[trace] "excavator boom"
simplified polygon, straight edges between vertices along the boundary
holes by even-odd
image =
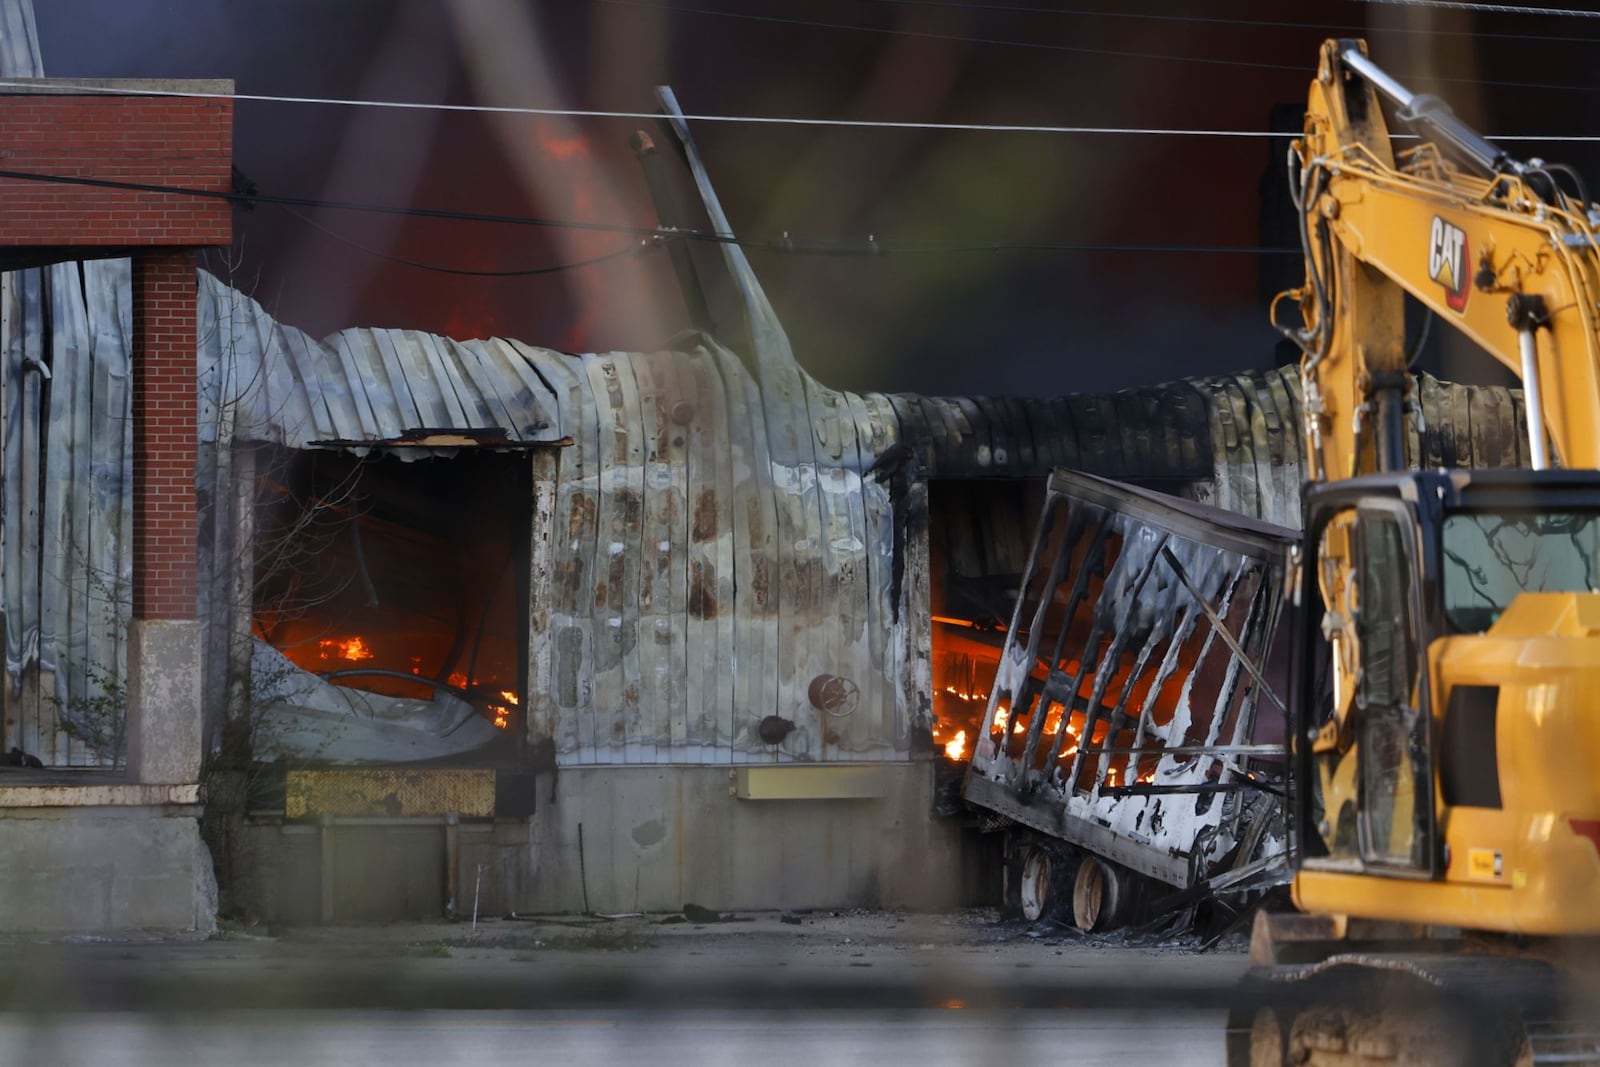
[[[1600,246],[1580,182],[1568,168],[1513,159],[1460,122],[1440,99],[1410,93],[1370,62],[1360,41],[1327,41],[1309,98],[1304,135],[1296,144],[1290,170],[1306,254],[1307,284],[1296,292],[1303,325],[1286,330],[1303,348],[1307,451],[1312,479],[1327,480],[1415,465],[1405,449],[1410,354],[1405,351],[1402,294],[1407,292],[1439,319],[1461,331],[1521,378],[1528,398],[1530,442],[1536,470],[1545,466],[1547,435],[1562,466],[1600,469]],[[1386,101],[1423,139],[1396,154],[1381,104]]]

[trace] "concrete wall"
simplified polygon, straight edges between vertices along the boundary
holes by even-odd
[[[887,795],[877,799],[757,801],[732,797],[729,767],[662,766],[562,769],[556,779],[538,778],[537,812],[529,819],[463,822],[458,829],[456,912],[470,915],[476,891],[481,914],[676,911],[688,902],[719,910],[880,906],[924,911],[947,907],[966,899],[971,891],[955,825],[932,817],[933,766],[921,762],[882,766]],[[335,923],[438,917],[448,899],[447,830],[438,820],[355,821],[330,825],[261,823],[250,827],[238,869],[247,873],[234,893],[243,910],[270,921],[309,923],[320,921],[324,901]]]
[[[195,810],[142,807],[53,807],[49,808],[6,808],[0,816],[0,854],[9,858],[0,868],[0,901],[6,933],[52,932],[193,932],[206,935],[215,929],[216,893],[211,858],[200,837]]]
[[[540,778],[539,806],[530,826],[530,863],[522,866],[523,882],[509,884],[524,911],[583,911],[585,883],[589,910],[601,912],[678,909],[687,901],[715,909],[877,906],[931,909],[954,903],[959,890],[959,850],[955,830],[932,817],[932,764],[921,762],[882,766],[889,788],[885,798],[862,800],[746,800],[731,796],[728,767],[563,768],[556,781],[556,800],[550,804],[547,779]]]

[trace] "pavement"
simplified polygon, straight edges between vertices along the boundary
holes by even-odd
[[[231,927],[208,941],[80,938],[0,940],[0,1064],[337,1063],[425,1064],[514,1062],[695,1064],[980,1063],[1034,1054],[1052,1060],[1069,1047],[1073,1064],[1220,1064],[1228,994],[1247,966],[1241,936],[1204,952],[1198,939],[1085,936],[1055,925],[1028,925],[979,909],[951,915],[829,912],[712,916],[522,917],[454,923],[271,930]]]

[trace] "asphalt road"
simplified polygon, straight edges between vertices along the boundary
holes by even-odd
[[[992,922],[982,916],[910,917],[879,915],[766,918],[723,926],[661,926],[645,918],[619,923],[523,923],[303,931],[273,938],[245,937],[192,943],[113,941],[0,944],[0,1064],[152,1067],[169,1064],[296,1067],[324,1064],[418,1065],[520,1063],[785,1067],[1038,1063],[1199,1065],[1223,1063],[1224,1005],[1245,963],[1238,951],[1201,953],[1182,945],[1129,945]]]
[[[0,1027],[0,1063],[81,1067],[147,1067],[170,1064],[223,1064],[232,1067],[380,1064],[390,1067],[438,1067],[449,1064],[546,1063],[577,1067],[637,1064],[694,1067],[820,1067],[824,1065],[974,1065],[1008,1063],[1070,1063],[1077,1067],[1142,1064],[1203,1065],[1222,1064],[1221,1016],[1202,1013],[1053,1011],[1010,1016],[939,1009],[906,1013],[799,1011],[785,1014],[705,1012],[647,1014],[621,1009],[592,1012],[431,1011],[401,1014],[370,1012],[216,1014],[204,1018],[130,1013],[8,1021]]]

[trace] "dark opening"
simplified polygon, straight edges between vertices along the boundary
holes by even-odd
[[[266,454],[258,468],[253,604],[253,632],[303,669],[368,692],[426,701],[437,689],[413,678],[447,685],[513,738],[521,736],[521,709],[527,687],[528,544],[531,503],[531,467],[526,454],[463,450],[453,457],[402,461],[392,456],[357,457],[335,452],[277,450]]]

